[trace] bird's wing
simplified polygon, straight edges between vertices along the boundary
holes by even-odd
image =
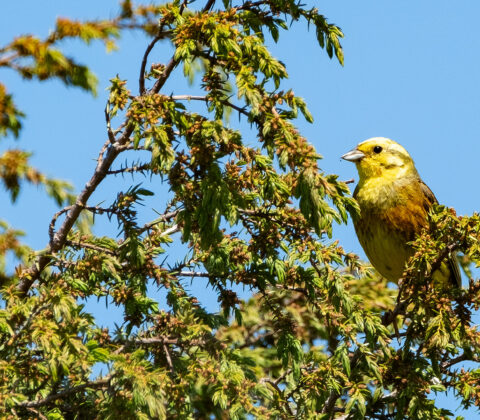
[[[427,185],[421,180],[420,181],[420,185],[421,191],[423,195],[426,199],[424,206],[427,211],[429,211],[433,205],[438,203],[438,201],[433,193]]]
[[[458,263],[456,257],[456,253],[450,253],[447,260],[448,266],[450,270],[450,281],[456,286],[461,288],[461,275]],[[427,211],[435,204],[438,202],[435,196],[428,186],[424,182],[420,180],[420,184],[422,192],[426,199],[426,201],[424,205]]]

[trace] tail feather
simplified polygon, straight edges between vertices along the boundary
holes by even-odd
[[[461,275],[459,267],[456,256],[456,253],[451,253],[448,258],[448,264],[450,271],[450,280],[455,287],[462,288]]]

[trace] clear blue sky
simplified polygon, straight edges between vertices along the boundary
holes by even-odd
[[[280,43],[271,47],[275,56],[285,63],[290,76],[284,86],[305,98],[315,119],[313,126],[300,119],[298,123],[301,131],[325,158],[320,164],[326,172],[339,174],[342,179],[357,178],[354,165],[340,160],[340,156],[361,141],[374,136],[389,137],[401,143],[411,154],[422,177],[442,203],[456,208],[459,214],[470,214],[480,208],[477,175],[479,169],[480,131],[480,2],[472,0],[457,2],[442,0],[405,1],[377,0],[357,1],[325,0],[317,3],[318,9],[344,30],[345,64],[343,68],[316,45],[314,33],[299,25],[281,35]],[[70,180],[79,191],[91,175],[99,148],[105,139],[103,111],[109,79],[117,74],[131,81],[131,88],[136,89],[139,63],[146,44],[145,37],[138,33],[126,36],[120,43],[120,51],[107,55],[101,45],[86,47],[77,42],[64,44],[73,55],[90,66],[100,79],[99,96],[95,99],[77,89],[66,89],[60,82],[21,82],[11,71],[0,69],[0,80],[14,93],[17,105],[28,114],[18,146],[34,151],[33,163],[48,175]],[[46,1],[16,0],[3,3],[0,18],[0,46],[19,33],[32,33],[45,37],[58,15],[81,19],[113,16],[118,4],[112,0],[94,1],[52,0]],[[47,242],[48,223],[56,209],[36,188],[29,187],[24,190],[15,206],[10,206],[5,192],[0,218],[28,233],[27,242],[35,248],[43,248]],[[336,235],[347,249],[363,254],[350,224],[336,229]],[[93,198],[92,204],[111,196],[115,183],[132,184],[116,179]],[[170,53],[162,46],[153,53],[154,61],[160,61]],[[16,146],[10,138],[0,144],[0,150]],[[153,211],[147,210],[147,217],[154,217]],[[186,88],[175,93],[189,93]],[[175,83],[168,88],[175,89]]]

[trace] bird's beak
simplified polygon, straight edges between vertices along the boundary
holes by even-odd
[[[358,149],[354,149],[341,156],[342,159],[352,162],[357,162],[364,158],[365,156],[365,154],[359,150]]]

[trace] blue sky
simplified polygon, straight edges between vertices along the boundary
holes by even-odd
[[[290,77],[283,85],[306,99],[315,120],[311,125],[299,118],[298,125],[301,131],[324,157],[321,166],[327,173],[336,173],[343,179],[358,178],[353,164],[339,160],[340,156],[361,141],[374,136],[389,137],[401,143],[414,159],[420,174],[441,203],[454,207],[459,214],[470,214],[480,208],[477,182],[480,130],[480,2],[471,0],[456,2],[443,0],[403,1],[377,0],[357,1],[325,0],[316,4],[322,13],[344,30],[345,67],[341,66],[317,46],[314,33],[299,24],[282,34],[279,43],[271,46],[274,55],[285,63]],[[94,98],[77,89],[65,88],[60,82],[23,82],[10,71],[0,68],[0,79],[15,96],[17,104],[27,115],[18,146],[34,152],[33,163],[50,176],[70,180],[78,192],[91,175],[98,151],[105,139],[103,112],[108,81],[118,73],[121,78],[131,80],[131,88],[136,89],[139,63],[147,42],[139,32],[122,38],[119,51],[107,55],[99,43],[87,48],[77,42],[65,43],[66,50],[90,66],[99,78],[99,96]],[[113,16],[118,4],[114,0],[93,1],[53,0],[38,2],[18,0],[3,3],[0,18],[0,46],[22,32],[46,36],[58,15],[81,19]],[[27,232],[26,241],[36,249],[43,248],[48,240],[48,223],[57,208],[33,187],[26,187],[15,206],[9,205],[6,193],[1,192],[4,201],[0,218]],[[335,234],[347,249],[363,255],[351,224],[336,228]],[[111,197],[119,182],[128,187],[133,182],[116,178],[111,180],[92,200],[92,204]],[[152,54],[156,62],[168,57],[169,52],[163,44]],[[189,91],[177,78],[168,88],[182,94]],[[6,139],[0,145],[1,150],[16,146],[14,140]],[[147,208],[145,217],[155,218],[154,210]]]

